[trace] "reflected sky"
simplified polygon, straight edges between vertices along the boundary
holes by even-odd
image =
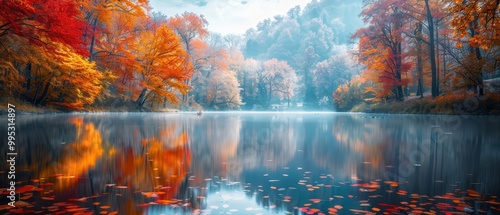
[[[195,113],[144,114],[136,113],[114,114],[71,114],[32,116],[17,116],[17,171],[18,208],[5,207],[7,192],[2,191],[0,213],[5,214],[47,213],[160,214],[341,214],[386,212],[393,213],[428,212],[445,213],[470,211],[499,213],[500,173],[497,166],[500,161],[499,131],[500,118],[490,117],[354,114],[336,113],[290,113],[276,112],[258,113],[238,112],[208,113],[199,116]],[[5,164],[0,171],[0,187],[7,187],[8,183]],[[7,149],[2,147],[0,153],[5,154]],[[0,130],[7,130],[4,123]],[[2,145],[8,145],[2,138]]]

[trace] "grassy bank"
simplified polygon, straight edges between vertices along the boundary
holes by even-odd
[[[452,95],[440,96],[435,98],[429,97],[409,99],[402,101],[379,102],[373,103],[362,103],[354,106],[350,111],[355,112],[387,113],[419,114],[454,114],[461,115],[465,114],[478,115],[500,115],[500,95],[496,94],[487,94],[483,96],[478,96],[467,94],[456,94]]]
[[[0,115],[9,113],[7,112],[8,104],[11,104],[15,106],[16,113],[21,114],[38,114],[59,113],[82,112],[175,112],[179,111],[178,109],[171,107],[160,108],[156,107],[140,107],[133,102],[119,99],[108,100],[106,101],[98,102],[93,105],[89,106],[82,110],[74,110],[68,109],[58,106],[54,106],[48,105],[41,107],[35,106],[29,102],[10,97],[0,97]]]
[[[454,114],[461,115],[465,114],[476,115],[500,115],[500,94],[488,94],[481,96],[456,94],[452,95],[440,96],[436,98],[429,96],[422,98],[413,97],[402,101],[370,102],[372,103],[364,102],[356,105],[349,110],[352,112],[381,113],[406,114]],[[173,107],[138,107],[135,102],[117,99],[97,103],[82,110],[79,110],[75,112],[177,112],[180,110]],[[48,105],[41,107],[35,106],[28,102],[9,97],[7,98],[0,97],[0,114],[7,114],[7,104],[14,104],[17,114],[36,114],[59,113],[65,113],[74,112],[76,111]]]

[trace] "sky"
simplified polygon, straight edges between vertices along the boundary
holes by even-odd
[[[186,11],[204,15],[205,19],[209,22],[208,31],[224,34],[244,34],[248,29],[256,26],[259,21],[279,15],[286,14],[287,11],[297,5],[300,5],[302,10],[311,0],[150,0],[150,4],[153,8],[153,11],[158,11],[168,16],[180,15]]]

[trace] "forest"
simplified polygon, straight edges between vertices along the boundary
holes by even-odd
[[[0,7],[0,101],[26,104],[31,107],[67,111],[93,110],[97,111],[236,110],[316,110],[433,113],[457,113],[457,109],[490,114],[500,113],[500,1],[482,0],[366,0],[362,1],[324,0],[313,0],[304,8],[296,6],[284,14],[265,19],[242,35],[224,35],[208,31],[209,21],[203,15],[187,12],[180,14],[163,14],[153,9],[147,0],[63,0],[53,1],[31,0],[6,0]]]

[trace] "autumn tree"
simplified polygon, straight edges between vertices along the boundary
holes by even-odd
[[[238,46],[236,37],[213,37],[219,35],[212,33],[210,36],[210,46],[212,50],[208,52],[210,56],[207,61],[210,65],[208,69],[213,70],[210,77],[208,77],[206,103],[206,107],[210,109],[238,109],[242,103],[240,93],[240,84],[238,81],[238,73],[243,65],[244,57],[237,47]]]
[[[258,76],[261,66],[259,62],[251,58],[247,58],[249,59],[245,59],[242,65],[238,71],[238,80],[240,84],[242,101],[244,102],[247,109],[251,109],[259,100],[258,95]]]
[[[496,49],[500,44],[500,31],[497,26],[500,25],[499,8],[500,3],[497,1],[488,1],[480,0],[476,1],[454,1],[447,10],[454,15],[451,24],[454,28],[458,39],[464,39],[466,42],[458,41],[457,45],[460,49],[465,42],[468,53],[464,54],[462,61],[456,61],[459,64],[458,77],[462,79],[464,83],[474,88],[474,91],[480,95],[484,95],[484,74],[495,71],[498,67],[497,63],[500,55]],[[492,58],[488,59],[491,54]]]
[[[216,71],[210,78],[208,83],[207,90],[206,107],[210,109],[219,110],[238,109],[241,104],[240,92],[239,85],[238,81],[236,77],[236,73],[232,71]]]
[[[187,53],[186,65],[192,65],[192,67],[188,66],[184,67],[184,74],[188,77],[190,77],[199,66],[203,60],[196,56],[194,52],[196,51],[195,39],[201,40],[207,37],[209,34],[208,30],[206,29],[208,22],[202,15],[200,16],[196,14],[188,12],[186,12],[181,15],[177,15],[168,19],[168,26],[172,28],[180,38],[182,42],[183,46]],[[191,84],[191,79],[189,78],[184,81],[189,87]],[[189,95],[189,89],[187,94],[182,97],[185,103]]]
[[[136,38],[141,31],[151,30],[162,23],[156,23],[143,14],[135,14],[119,11],[111,13],[108,21],[112,22],[102,28],[104,28],[96,37],[96,41],[93,55],[93,59],[101,70],[107,70],[113,73],[117,77],[109,89],[111,94],[110,98],[117,97],[121,97],[125,99],[133,99],[140,93],[135,78],[135,69],[138,63],[133,53]]]
[[[41,46],[53,50],[56,48],[46,41],[58,42],[73,48],[76,52],[84,55],[87,54],[84,50],[83,43],[81,39],[82,31],[85,26],[84,22],[78,19],[80,14],[77,9],[75,1],[69,0],[53,1],[49,2],[37,0],[23,0],[21,1],[3,1],[0,13],[0,38],[16,35],[34,45]]]
[[[23,92],[23,86],[29,90],[32,84],[32,63],[37,56],[27,55],[32,45],[35,49],[40,50],[44,53],[53,52],[58,48],[57,43],[71,48],[75,52],[85,56],[87,53],[84,48],[84,44],[81,40],[82,30],[86,24],[78,19],[79,15],[75,2],[68,0],[49,2],[34,0],[28,0],[26,1],[3,1],[0,12],[0,48],[2,51],[0,61],[0,67],[4,73],[0,78],[0,85],[11,94],[11,92]]]
[[[334,100],[334,105],[336,110],[341,111],[350,111],[354,106],[363,102],[370,99],[371,93],[369,89],[371,84],[358,75],[359,76],[355,76],[350,80],[347,83],[339,85],[336,89],[334,93],[332,93]]]
[[[199,39],[195,39],[192,41],[193,55],[197,59],[193,75],[191,79],[191,94],[195,102],[200,105],[207,107],[213,105],[209,105],[208,96],[208,88],[210,85],[211,79],[215,76],[219,76],[221,75],[216,73],[222,73],[229,72],[228,52],[222,47],[221,40],[215,40],[211,35],[208,40],[208,43]]]
[[[60,43],[51,42],[50,46],[54,48],[53,52],[48,52],[44,47],[38,46],[33,46],[23,43],[17,43],[19,46],[15,53],[11,53],[13,58],[6,58],[6,60],[12,60],[11,64],[24,65],[24,69],[19,71],[12,68],[4,70],[9,74],[20,79],[15,80],[9,80],[8,87],[14,87],[22,97],[37,106],[45,104],[49,104],[61,106],[71,109],[82,109],[84,105],[92,104],[96,98],[99,98],[104,82],[104,78],[109,73],[102,73],[98,71],[94,63],[89,62],[88,59],[75,52],[72,48]],[[29,70],[29,79],[25,79],[20,73]],[[8,75],[4,78],[12,77]],[[26,80],[26,84],[21,85]],[[18,55],[23,57],[15,57]]]
[[[294,94],[294,89],[296,81],[296,77],[295,70],[288,65],[286,61],[279,61],[276,59],[272,59],[267,61],[263,63],[263,68],[259,70],[257,75],[258,81],[259,96],[261,97],[263,106],[269,107],[274,99],[287,101],[288,105],[290,105],[290,101]]]
[[[74,1],[57,1],[53,2],[29,1],[6,1],[0,13],[1,31],[0,42],[2,51],[0,55],[7,54],[11,56],[2,59],[0,64],[5,74],[2,78],[1,85],[17,90],[18,95],[36,105],[49,104],[61,106],[72,109],[82,109],[84,105],[92,104],[99,96],[103,87],[103,78],[109,74],[99,72],[94,64],[88,61],[87,57],[88,53],[85,48],[82,38],[85,23],[79,19],[80,14]]]
[[[345,84],[356,74],[362,69],[356,65],[355,59],[347,53],[344,54],[331,56],[329,59],[320,62],[316,64],[315,68],[312,72],[313,76],[313,80],[314,86],[316,90],[316,96],[320,99],[321,103],[320,105],[324,107],[330,108],[334,98],[333,97],[332,93],[336,90],[338,86]]]
[[[134,43],[134,54],[138,64],[135,69],[140,81],[141,92],[136,101],[139,106],[143,106],[150,98],[158,103],[172,102],[176,104],[179,100],[176,93],[186,94],[188,87],[184,82],[191,77],[185,71],[186,53],[179,38],[172,29],[164,25],[161,25],[151,30],[141,32],[137,37]]]
[[[405,4],[405,1],[395,0],[382,0],[369,3],[361,13],[368,26],[358,30],[354,36],[360,39],[359,46],[359,58],[362,63],[367,66],[366,75],[372,78],[381,85],[381,89],[378,93],[380,97],[387,96],[393,94],[397,100],[403,100],[404,96],[403,87],[408,85],[409,81],[404,75],[408,72],[410,65],[405,59],[405,55],[403,47],[404,40],[403,27],[405,16],[401,10],[401,5]]]
[[[96,46],[102,40],[101,33],[106,32],[111,33],[114,29],[108,29],[114,27],[115,16],[118,14],[123,15],[127,15],[131,17],[144,17],[146,14],[149,6],[147,0],[82,0],[79,6],[80,11],[82,11],[82,19],[86,21],[87,25],[83,33],[83,39],[88,45],[88,51],[90,54],[90,60],[93,61],[96,54],[100,53],[101,50],[96,50]],[[120,29],[125,31],[128,29]]]

